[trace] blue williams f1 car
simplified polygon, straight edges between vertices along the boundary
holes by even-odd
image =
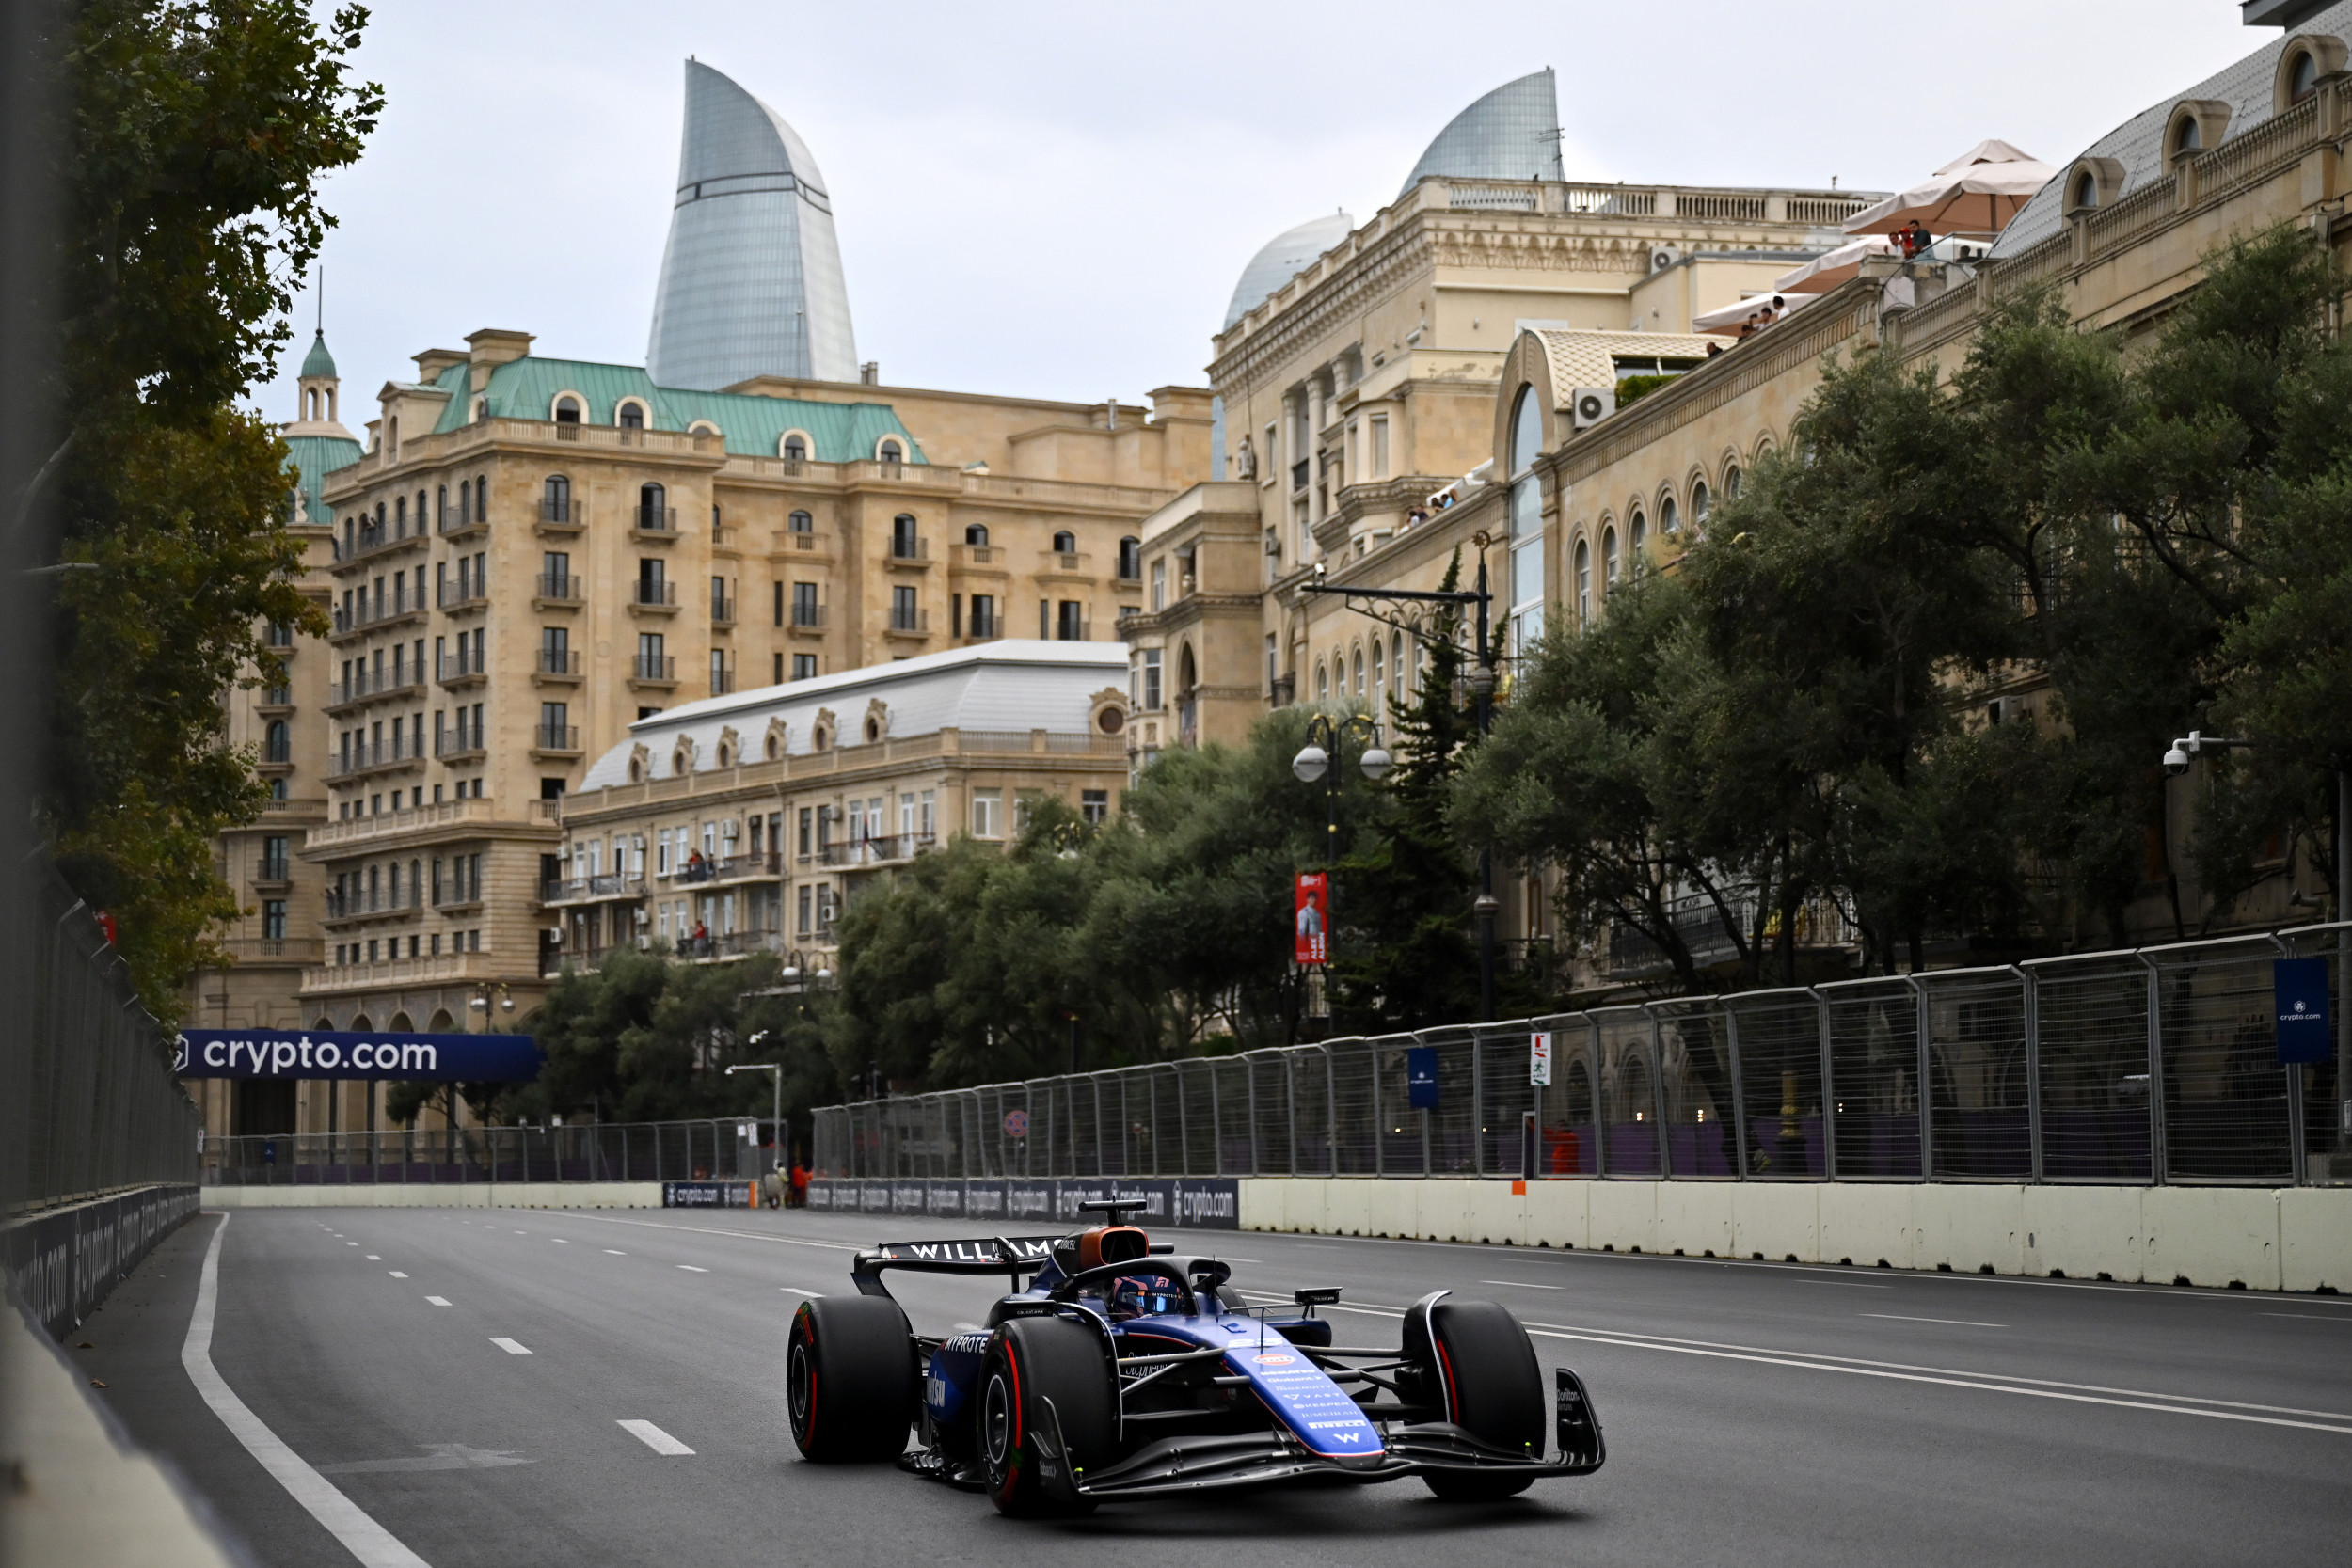
[[[891,1243],[857,1254],[851,1274],[859,1294],[811,1299],[797,1308],[786,1349],[789,1426],[802,1456],[818,1463],[893,1462],[920,1475],[987,1492],[1001,1512],[1018,1516],[1082,1513],[1104,1501],[1295,1481],[1368,1483],[1419,1475],[1441,1499],[1492,1499],[1519,1493],[1539,1478],[1591,1474],[1605,1459],[1601,1432],[1584,1386],[1568,1368],[1557,1368],[1550,1401],[1528,1333],[1503,1307],[1434,1291],[1406,1311],[1397,1349],[1336,1346],[1331,1323],[1314,1311],[1338,1300],[1338,1290],[1299,1290],[1286,1307],[1248,1307],[1229,1286],[1229,1264],[1154,1244],[1122,1214],[1143,1205],[1115,1199],[1081,1204],[1109,1220],[1073,1235]],[[916,1335],[882,1278],[890,1270],[1009,1276],[1012,1291],[994,1303],[985,1329],[942,1338]]]

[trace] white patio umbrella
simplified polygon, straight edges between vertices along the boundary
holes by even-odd
[[[1915,221],[1931,233],[1960,232],[1997,234],[2014,214],[2059,171],[2004,141],[1990,138],[1938,170],[1926,181],[1862,211],[1842,227],[1851,234],[1886,234]]]
[[[1743,324],[1752,316],[1762,314],[1767,325],[1820,298],[1819,293],[1788,293],[1777,292],[1744,298],[1733,304],[1698,314],[1692,318],[1692,331],[1696,334],[1736,335]],[[1776,315],[1772,307],[1776,296],[1781,300],[1783,309]]]
[[[1857,277],[1862,262],[1867,256],[1899,254],[1899,246],[1887,235],[1872,234],[1859,236],[1811,259],[1773,282],[1773,293],[1818,294]]]

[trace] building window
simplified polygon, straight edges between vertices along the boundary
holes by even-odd
[[[922,612],[916,604],[916,590],[910,586],[896,586],[892,591],[890,630],[901,632],[918,632],[924,630]]]
[[[282,835],[271,835],[263,838],[259,879],[266,881],[281,881],[287,879],[289,872],[289,839]]]
[[[1060,641],[1084,641],[1088,638],[1085,619],[1085,606],[1083,601],[1059,601],[1057,636]]]
[[[1386,415],[1375,415],[1370,421],[1371,463],[1370,479],[1378,480],[1390,477],[1390,421]]]
[[[1117,576],[1122,580],[1133,581],[1140,578],[1140,540],[1130,535],[1120,539],[1119,546]]]
[[[783,441],[782,455],[786,460],[796,463],[805,461],[809,452],[805,439],[796,432],[786,436]]]
[[[1602,542],[1602,571],[1603,592],[1605,597],[1609,590],[1614,586],[1618,578],[1618,544],[1615,531],[1612,528],[1604,531]]]
[[[883,464],[892,465],[903,462],[904,449],[896,439],[885,438],[877,445],[877,460]]]
[[[544,481],[542,514],[543,521],[564,523],[572,522],[571,506],[571,488],[567,476],[552,474]],[[467,522],[466,508],[461,504],[461,525]],[[461,486],[461,503],[465,492]]]
[[[1063,554],[1072,554],[1077,552],[1074,533],[1065,531],[1056,532],[1053,536],[1052,546],[1055,553]]]
[[[1320,703],[1328,700],[1328,674],[1327,666],[1322,659],[1318,657],[1315,669],[1315,685],[1316,700]]]
[[[1646,519],[1643,513],[1636,511],[1630,519],[1629,534],[1629,574],[1638,577],[1642,569],[1644,548],[1647,534]]]
[[[1591,580],[1589,542],[1580,539],[1577,545],[1574,557],[1576,602],[1579,630],[1589,627],[1591,618]]]
[[[1166,604],[1167,561],[1163,558],[1152,562],[1149,596],[1149,604],[1152,611],[1156,612],[1164,609]]]
[[[916,519],[914,515],[902,514],[894,517],[892,529],[892,554],[894,558],[905,560],[918,559],[921,553]]]
[[[620,428],[628,430],[643,430],[645,423],[644,405],[633,402],[627,402],[622,404],[619,410],[617,423]]]
[[[670,511],[666,506],[666,488],[659,483],[650,483],[641,486],[638,525],[641,530],[663,531],[671,527]]]
[[[792,586],[792,624],[795,627],[820,628],[823,622],[821,607],[818,601],[818,585],[813,582],[794,582]]]
[[[810,513],[803,510],[796,510],[789,515],[788,523],[788,531],[795,533],[806,534],[813,532],[813,518]]]
[[[797,933],[804,937],[812,931],[812,918],[814,887],[808,884],[802,884],[797,891]]]
[[[976,594],[970,597],[970,636],[976,639],[989,639],[1000,635],[997,621],[995,595]]]
[[[1677,504],[1675,499],[1670,496],[1661,500],[1660,528],[1662,534],[1673,535],[1678,532],[1679,520]]]
[[[1691,500],[1691,511],[1694,527],[1703,528],[1710,509],[1711,499],[1709,489],[1703,480],[1693,485]],[[1666,532],[1676,532],[1676,518],[1670,510],[1663,519]]]
[[[287,901],[283,899],[269,899],[262,902],[262,938],[267,941],[283,941],[286,936],[286,918]]]
[[[284,720],[271,721],[266,729],[264,752],[266,761],[273,764],[284,764],[290,762],[290,727]]]
[[[571,396],[564,396],[558,399],[554,407],[554,421],[560,424],[579,424],[581,420],[581,408],[580,404]]]
[[[985,525],[972,524],[965,528],[964,542],[967,546],[984,548],[988,546],[990,540],[989,531]]]
[[[972,800],[972,832],[974,837],[981,839],[1000,839],[1003,835],[1003,801],[1001,788],[974,789]]]
[[[792,658],[792,679],[796,681],[814,678],[818,674],[818,656],[812,654],[795,654]]]
[[[1133,694],[1136,706],[1143,711],[1158,711],[1162,705],[1162,651],[1158,649],[1145,649],[1138,652],[1136,668],[1138,678],[1137,688]]]
[[[1727,468],[1724,483],[1724,491],[1727,498],[1736,500],[1740,497],[1742,485],[1742,473],[1739,465],[1735,464]]]
[[[1107,789],[1088,789],[1081,792],[1081,812],[1083,819],[1090,824],[1100,825],[1107,819]]]
[[[539,743],[543,750],[561,751],[573,749],[571,733],[568,723],[568,708],[566,703],[542,703]]]

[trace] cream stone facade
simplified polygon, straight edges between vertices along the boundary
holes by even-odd
[[[879,878],[960,834],[997,843],[1018,834],[1033,803],[1051,795],[1091,822],[1116,812],[1127,779],[1127,657],[1119,644],[1006,640],[684,706],[638,722],[563,803],[561,856],[541,894],[551,923],[544,972],[594,967],[612,951],[660,946],[699,961],[723,961],[756,952],[775,952],[815,982],[833,965],[834,918]]]
[[[289,792],[265,821],[223,842],[224,870],[254,911],[229,938],[237,964],[195,982],[191,1023],[450,1029],[526,1018],[543,993],[555,923],[539,905],[564,855],[561,805],[591,762],[644,719],[686,704],[1018,637],[1115,647],[1120,617],[1141,610],[1140,524],[1175,491],[1207,476],[1211,412],[1206,390],[1161,388],[1148,408],[765,379],[723,394],[658,388],[635,368],[543,358],[523,332],[482,331],[459,350],[420,354],[416,379],[384,384],[366,445],[323,446],[300,480],[309,590],[334,621],[326,641],[295,640],[286,689],[236,694],[231,734],[254,740]],[[302,1084],[294,1103],[239,1109],[224,1085],[206,1088],[215,1132],[351,1129],[381,1125],[365,1089]],[[339,396],[330,373],[303,410]]]

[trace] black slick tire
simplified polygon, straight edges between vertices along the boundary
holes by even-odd
[[[1115,1377],[1102,1334],[1087,1326],[1058,1317],[1028,1317],[1002,1324],[985,1360],[974,1406],[975,1436],[991,1499],[1001,1513],[1012,1517],[1046,1517],[1091,1512],[1094,1503],[1076,1495],[1075,1482],[1090,1470],[1104,1467],[1115,1456],[1118,1422]]]
[[[1437,1301],[1425,1315],[1417,1309],[1406,1316],[1405,1339],[1406,1354],[1429,1370],[1420,1383],[1423,1398],[1448,1411],[1450,1419],[1482,1442],[1538,1460],[1544,1453],[1547,1414],[1542,1372],[1527,1332],[1508,1310],[1496,1303],[1448,1299]],[[1457,1471],[1426,1473],[1423,1478],[1436,1497],[1450,1501],[1493,1500],[1524,1492],[1533,1482],[1530,1476]]]
[[[804,1300],[796,1310],[787,1336],[785,1370],[787,1417],[794,1440],[803,1458],[815,1463],[870,1463],[894,1459],[904,1450],[919,1402],[920,1383],[907,1318],[896,1302],[880,1297],[844,1296]]]

